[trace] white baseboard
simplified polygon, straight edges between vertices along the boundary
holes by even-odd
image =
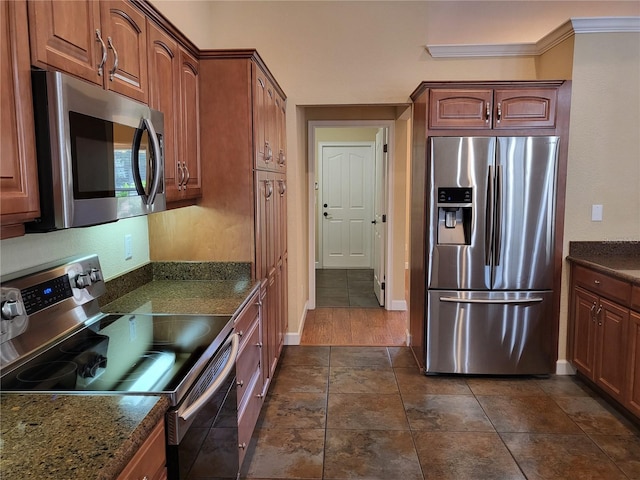
[[[392,300],[390,304],[390,306],[389,310],[394,311],[406,311],[407,309],[407,304],[406,300]]]
[[[556,363],[556,374],[559,375],[575,375],[576,371],[574,367],[566,360],[558,360]]]
[[[308,301],[306,301],[303,310],[302,315],[299,322],[299,328],[297,332],[288,332],[285,334],[284,343],[286,345],[300,345],[301,341],[301,338],[308,309]]]

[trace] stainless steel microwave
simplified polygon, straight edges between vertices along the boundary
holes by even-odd
[[[59,72],[33,70],[32,75],[41,217],[26,225],[27,232],[48,231],[66,228],[96,225],[115,221],[119,219],[166,210],[163,148],[164,114],[131,99]]]

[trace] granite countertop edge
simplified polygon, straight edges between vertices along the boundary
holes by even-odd
[[[629,242],[570,242],[570,248],[569,255],[566,257],[568,261],[617,278],[622,280],[627,281],[636,286],[640,286],[640,242],[631,241]]]
[[[114,480],[121,473],[141,447],[159,422],[164,419],[164,416],[170,405],[169,399],[165,396],[159,396],[158,401],[150,411],[141,421],[132,433],[113,454],[112,460],[103,467],[96,478],[96,480]]]

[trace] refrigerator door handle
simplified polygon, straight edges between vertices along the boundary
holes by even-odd
[[[479,304],[530,304],[543,302],[543,298],[539,297],[526,298],[516,299],[518,298],[498,300],[483,298],[470,298],[448,297],[439,297],[440,302],[456,303]]]
[[[496,166],[496,186],[495,211],[494,234],[495,238],[494,253],[494,265],[500,265],[502,234],[502,213],[503,205],[502,201],[503,189],[502,181],[503,173],[503,169],[502,165]]]
[[[492,248],[494,231],[494,221],[493,217],[494,213],[494,167],[490,164],[488,171],[487,193],[486,200],[485,234],[485,265],[488,267],[491,263]]]

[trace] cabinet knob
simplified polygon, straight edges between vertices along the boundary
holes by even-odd
[[[594,284],[596,285],[600,285],[602,283],[598,280],[594,280]]]

